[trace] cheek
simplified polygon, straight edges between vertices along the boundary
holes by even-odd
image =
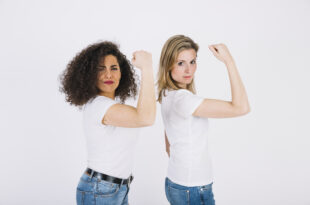
[[[104,74],[101,72],[99,72],[97,76],[97,80],[104,79]]]
[[[119,82],[121,78],[121,74],[120,71],[116,77],[118,80]]]
[[[197,66],[196,64],[192,66],[192,73],[194,74],[196,70]]]
[[[172,68],[171,75],[174,80],[178,80],[178,79],[182,78],[183,72],[179,69],[173,69]]]
[[[114,79],[116,83],[116,87],[118,87],[120,82],[121,77],[121,73],[117,73],[114,77]]]
[[[195,74],[197,66],[196,65],[193,69],[193,74]]]

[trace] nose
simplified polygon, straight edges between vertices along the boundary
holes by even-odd
[[[107,69],[104,76],[106,77],[104,78],[110,79],[112,76],[111,71],[108,69]]]
[[[185,69],[185,73],[189,73],[190,69],[190,65],[186,64]]]

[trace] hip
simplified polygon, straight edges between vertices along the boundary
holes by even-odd
[[[192,187],[180,185],[176,183],[175,183],[168,178],[166,178],[165,183],[165,191],[167,199],[171,205],[199,205],[203,204],[208,205],[215,205],[215,202],[212,188],[213,182],[209,184],[201,186],[190,186]]]
[[[94,204],[98,205],[103,204],[128,205],[128,198],[129,186],[130,182],[126,184],[122,184],[114,183],[109,181],[103,180],[95,176],[90,175],[85,172],[81,177],[76,190],[76,197],[77,205],[90,205]]]

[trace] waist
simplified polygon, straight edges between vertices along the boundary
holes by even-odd
[[[211,183],[213,179],[212,162],[209,160],[195,164],[187,163],[186,164],[180,163],[175,163],[171,160],[169,160],[167,175],[167,177],[179,184],[186,186],[196,186],[203,185]]]
[[[94,177],[100,180],[103,180],[108,182],[117,184],[122,185],[130,184],[132,182],[133,178],[133,176],[131,175],[127,178],[125,179],[112,176],[102,173],[95,171],[89,168],[87,168],[85,172],[90,178]]]

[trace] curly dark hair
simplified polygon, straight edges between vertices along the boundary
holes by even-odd
[[[99,70],[97,69],[100,59],[101,59],[108,55],[112,55],[116,57],[120,67],[121,74],[121,78],[118,86],[115,92],[115,97],[119,97],[122,104],[129,97],[135,97],[137,94],[137,86],[136,84],[137,76],[130,62],[125,55],[121,53],[118,47],[115,43],[108,41],[104,41],[90,45],[75,56],[68,64],[65,71],[60,75],[61,86],[60,89],[61,92],[65,93],[67,102],[78,107],[83,105],[91,99],[95,98],[98,94],[99,90],[96,85],[97,83]]]

